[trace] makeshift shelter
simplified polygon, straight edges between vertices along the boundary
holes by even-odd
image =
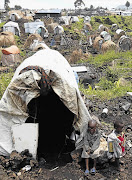
[[[3,31],[6,31],[11,32],[15,35],[20,36],[20,29],[18,23],[10,21],[8,22],[7,23],[3,25]]]
[[[90,23],[84,23],[84,29],[87,31],[92,31],[92,27]]]
[[[59,25],[54,28],[54,33],[55,35],[59,35],[63,33],[64,33],[64,28],[61,26]]]
[[[34,39],[32,44],[31,44],[29,49],[31,49],[33,51],[37,51],[41,49],[44,49],[49,48],[45,43],[44,41],[35,40]]]
[[[3,52],[1,59],[2,66],[8,66],[17,65],[19,63],[20,64],[21,63],[20,52],[19,48],[15,45],[13,45],[7,48],[2,49],[2,54]]]
[[[59,24],[68,25],[69,25],[70,16],[63,16],[59,17]]]
[[[105,41],[110,40],[111,40],[111,36],[108,32],[104,31],[103,30],[100,34],[100,35]]]
[[[44,27],[44,22],[42,21],[38,21],[40,22],[32,22],[24,23],[25,33],[29,33],[34,34],[36,30],[36,28],[37,30],[39,26]]]
[[[132,46],[132,42],[130,38],[124,35],[122,36],[121,36],[118,42],[118,43],[120,50],[125,51],[126,51],[130,50]]]
[[[91,19],[91,17],[90,16],[86,16],[85,18],[84,16],[84,23],[90,23]]]
[[[44,26],[40,25],[38,25],[34,31],[34,34],[38,34],[43,38],[47,38],[48,36],[48,31]]]
[[[52,17],[44,17],[43,20],[44,23],[47,28],[47,25],[53,23],[54,21]]]
[[[24,14],[24,12],[20,10],[12,10],[8,12],[9,16],[11,17],[12,14],[15,14],[18,18],[20,18],[18,17],[23,18]],[[17,20],[18,20],[18,19],[17,18]]]
[[[10,154],[14,148],[13,140],[11,131],[13,126],[25,123],[39,123],[38,152],[60,152],[60,150],[64,144],[66,135],[69,137],[74,128],[82,134],[87,127],[87,123],[91,118],[82,98],[72,69],[67,60],[57,51],[49,49],[45,49],[39,51],[32,56],[24,60],[21,64],[17,69],[0,102],[0,154],[6,156]]]
[[[1,32],[0,35],[0,47],[7,47],[13,45],[15,45],[16,44],[14,35],[12,34],[14,33],[8,32]]]
[[[60,24],[57,23],[50,23],[52,24],[48,24],[47,29],[49,33],[54,33],[54,28]]]
[[[112,24],[111,29],[112,31],[116,31],[118,29],[118,25],[116,24]]]
[[[100,24],[98,28],[98,31],[101,33],[103,31],[109,32],[109,29],[105,26],[102,24]]]
[[[14,12],[14,13],[11,14],[9,19],[14,22],[15,21],[21,18],[18,14]]]
[[[117,29],[114,36],[115,40],[119,40],[120,37],[124,35],[126,35],[125,31],[121,29]]]
[[[113,41],[109,40],[107,41],[106,41],[102,44],[101,49],[102,52],[104,53],[109,50],[117,50],[117,46]]]
[[[70,20],[70,24],[71,23],[79,22],[79,18],[76,16],[71,16]]]
[[[29,36],[25,42],[24,44],[24,48],[28,48],[33,44],[34,40],[43,41],[43,38],[38,34],[33,34],[29,35]]]
[[[93,42],[93,48],[97,50],[98,52],[100,50],[103,43],[104,43],[104,39],[99,36],[98,37],[97,36]]]

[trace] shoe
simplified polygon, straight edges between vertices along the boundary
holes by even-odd
[[[89,174],[89,170],[87,168],[85,171],[85,175],[88,175]]]
[[[96,173],[96,169],[94,168],[93,167],[90,171],[90,174],[94,175]]]

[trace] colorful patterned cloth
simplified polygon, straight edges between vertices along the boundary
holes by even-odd
[[[122,149],[122,153],[126,152],[125,151],[125,136],[123,132],[119,135],[117,135],[117,138],[122,142],[120,143],[118,144],[120,145]]]

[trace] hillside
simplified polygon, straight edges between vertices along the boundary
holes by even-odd
[[[11,157],[6,157],[0,156],[0,179],[13,179],[18,180],[25,179],[37,180],[41,179],[48,180],[87,180],[108,180],[118,179],[123,180],[129,180],[132,175],[132,98],[131,94],[132,90],[132,44],[131,44],[132,38],[132,16],[125,17],[112,15],[110,16],[92,16],[89,25],[89,29],[84,29],[84,19],[80,16],[78,22],[71,23],[68,25],[62,25],[64,32],[61,37],[60,35],[55,36],[52,31],[47,38],[43,39],[46,45],[51,49],[59,51],[67,60],[71,66],[85,66],[89,70],[85,73],[78,73],[79,78],[80,80],[78,86],[87,109],[91,116],[93,115],[97,117],[101,124],[100,129],[103,137],[107,140],[107,136],[113,129],[113,122],[117,119],[122,118],[124,123],[124,130],[126,138],[126,154],[121,165],[125,170],[123,173],[115,170],[114,162],[110,163],[109,162],[105,154],[102,159],[98,159],[97,166],[97,172],[95,176],[89,175],[89,177],[84,177],[85,165],[84,159],[78,163],[78,153],[75,159],[71,159],[71,153],[75,147],[75,142],[66,137],[65,140],[64,145],[59,153],[54,153],[52,154],[48,153],[44,154],[35,161],[31,158],[31,154],[27,153],[23,154],[13,153]],[[21,62],[35,53],[40,50],[38,49],[33,51],[29,46],[25,48],[24,45],[30,34],[25,34],[24,29],[24,24],[25,20],[21,19],[17,21],[20,26],[21,32],[21,36],[15,36],[16,44],[20,50]],[[0,98],[2,97],[13,76],[15,71],[19,64],[15,64],[14,66],[0,66]],[[99,27],[102,23],[112,39],[111,40],[114,44],[114,48],[107,48],[102,50],[102,44],[97,43],[94,47],[95,38],[99,37],[103,43],[107,42],[100,35]],[[125,45],[131,45],[130,49],[125,50],[119,46],[119,39],[115,35],[117,31],[112,29],[112,24],[117,24],[118,28],[126,32],[127,39]],[[49,116],[45,117],[43,113],[43,120],[47,120],[49,123],[58,121],[55,118],[49,119]],[[103,114],[102,112],[106,107],[109,113]],[[43,19],[41,20],[46,22],[54,20],[49,18],[48,20]],[[29,169],[22,171],[22,165]],[[56,103],[54,106],[54,112],[58,107]],[[0,60],[2,57],[2,51],[0,51]],[[51,45],[52,40],[54,40],[55,44]],[[2,29],[2,25],[7,22],[3,22],[0,26]],[[41,110],[44,111],[43,106],[41,106]],[[62,39],[64,44],[61,45]],[[54,126],[51,128],[55,131]],[[36,113],[36,110],[32,110]],[[62,119],[64,118],[62,114]],[[30,166],[25,166],[30,164]],[[49,105],[50,109],[51,105]]]

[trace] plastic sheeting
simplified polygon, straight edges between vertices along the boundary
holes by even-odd
[[[38,73],[33,70],[28,71],[19,75],[21,70],[28,66],[38,66],[44,69],[46,73],[52,80],[52,87],[54,91],[60,98],[60,99],[70,111],[74,113],[74,120],[73,125],[75,129],[80,130],[81,134],[86,128],[88,122],[91,118],[82,98],[77,85],[73,70],[65,58],[57,51],[49,49],[45,49],[39,51],[32,56],[28,58],[17,68],[13,78],[11,82],[7,88],[0,102],[0,154],[5,155],[9,155],[14,148],[13,144],[12,137],[11,127],[16,124],[21,124],[25,122],[28,117],[27,110],[27,106],[30,101],[34,98],[40,96],[40,87],[37,85],[41,78],[41,74]]]
[[[15,35],[21,36],[20,35],[20,29],[18,23],[10,21],[8,22],[5,24],[4,23],[3,30],[3,31],[7,31],[11,32]]]

